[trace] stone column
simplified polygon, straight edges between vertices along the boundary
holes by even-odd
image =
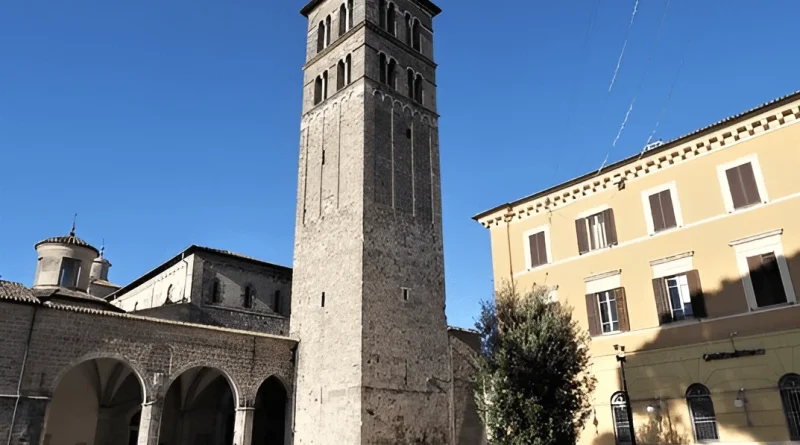
[[[2,403],[5,411],[7,408],[8,419],[4,420],[6,416],[0,416],[3,420],[4,425],[0,425],[0,432],[5,433],[0,437],[3,441],[10,440],[10,445],[39,445],[45,437],[46,420],[45,422],[47,408],[50,401],[49,397],[30,397],[22,396],[17,403],[14,397],[6,399],[7,403]]]
[[[236,409],[234,424],[234,432],[233,445],[251,445],[253,432],[254,407],[241,407]]]
[[[163,400],[157,398],[157,400],[143,403],[142,407],[137,445],[158,445],[160,429],[160,421],[163,408]]]

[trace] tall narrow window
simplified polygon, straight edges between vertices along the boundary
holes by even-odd
[[[408,68],[407,71],[407,94],[409,98],[414,98],[414,83],[415,75],[414,71],[410,68]]]
[[[394,89],[396,88],[396,79],[397,63],[395,59],[391,58],[388,63],[387,70],[387,85]]]
[[[274,294],[273,305],[272,310],[277,313],[281,313],[281,308],[282,304],[281,297],[281,292],[280,290],[276,290]]]
[[[800,439],[800,375],[794,374],[787,374],[780,379],[779,384],[779,389],[789,430],[790,440],[796,441]]]
[[[580,254],[617,244],[617,237],[614,217],[611,208],[605,211],[582,218],[576,219],[576,229]]]
[[[379,79],[381,83],[385,84],[387,81],[387,58],[385,54],[381,53],[379,55],[380,77]]]
[[[345,34],[348,29],[347,24],[348,16],[346,4],[342,4],[339,9],[338,25],[339,33],[340,38],[344,34]]]
[[[393,3],[389,3],[387,10],[387,30],[392,36],[396,35],[396,20],[395,16],[396,16],[395,6]]]
[[[324,22],[321,21],[318,26],[317,45],[317,52],[320,52],[324,50],[325,46],[325,37],[326,35],[325,26]]]
[[[708,388],[701,384],[693,384],[687,389],[686,398],[689,409],[692,419],[694,433],[697,441],[714,440],[719,440],[713,402]]]
[[[379,15],[379,25],[382,29],[386,29],[386,1],[384,0],[379,0],[378,17]]]
[[[613,291],[606,291],[597,293],[599,314],[600,314],[601,329],[603,333],[607,333],[618,332],[620,329],[619,323],[618,308],[617,302]]]
[[[325,47],[329,46],[331,42],[331,28],[332,26],[331,21],[331,17],[330,15],[326,17],[325,24]]]
[[[326,100],[328,97],[328,72],[327,70],[323,72],[322,77],[322,82],[323,100]]]
[[[337,91],[341,89],[345,86],[346,82],[346,71],[345,62],[342,60],[340,60],[337,65]]]
[[[614,423],[615,441],[616,445],[627,445],[632,443],[632,428],[629,411],[628,398],[624,392],[620,391],[613,394],[611,400],[612,415]]]
[[[321,299],[321,307],[325,307],[326,300],[326,296],[325,292],[322,292]]]
[[[352,82],[352,59],[351,55],[347,55],[345,59],[345,84],[348,85]]]
[[[254,306],[255,291],[251,285],[247,285],[245,288],[244,293],[244,307],[247,308],[253,308]]]
[[[408,46],[412,46],[412,18],[410,14],[406,13],[404,17],[405,31],[405,42]]]
[[[756,302],[758,307],[763,307],[786,303],[787,299],[786,292],[783,285],[781,274],[778,264],[777,258],[774,252],[770,252],[764,254],[747,257],[747,262]]]
[[[414,92],[414,100],[420,104],[424,104],[424,100],[423,79],[422,75],[417,74],[415,79]]]
[[[726,170],[725,173],[734,210],[760,203],[761,199],[755,177],[752,163],[748,162]]]
[[[351,30],[354,25],[353,1],[354,0],[348,0],[347,3],[348,18],[347,26],[347,30]]]
[[[685,273],[661,278],[652,279],[656,306],[661,324],[665,324],[680,320],[692,318],[703,318],[707,316],[705,306],[704,297],[700,283],[698,270],[691,270]]]
[[[418,19],[414,19],[412,26],[412,45],[414,49],[421,52],[421,34],[420,29],[421,25]]]
[[[314,91],[314,105],[321,103],[323,99],[323,81],[321,76],[317,76],[315,80]]]
[[[72,289],[77,287],[81,269],[81,264],[80,260],[71,258],[63,257],[61,263],[59,277],[59,286]]]
[[[218,279],[213,279],[211,285],[210,294],[212,303],[219,303],[222,301],[221,294],[220,283]]]
[[[169,284],[167,291],[166,296],[166,301],[171,303],[172,299],[173,286]]]

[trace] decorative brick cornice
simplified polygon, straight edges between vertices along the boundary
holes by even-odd
[[[522,220],[542,213],[546,213],[612,188],[619,188],[623,185],[677,164],[689,161],[694,158],[758,136],[766,132],[800,122],[800,91],[756,108],[743,114],[758,114],[752,118],[734,122],[734,116],[695,132],[699,133],[718,127],[718,129],[694,138],[689,134],[666,144],[649,155],[646,151],[639,159],[632,158],[622,161],[622,165],[576,183],[565,183],[563,187],[553,189],[550,193],[535,195],[528,199],[523,199],[511,205],[513,220]],[[478,222],[487,229],[504,223],[509,213],[507,204],[475,217]],[[793,97],[793,101],[769,110],[769,104]]]

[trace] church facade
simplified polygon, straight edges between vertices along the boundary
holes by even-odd
[[[471,378],[479,342],[474,332],[446,326],[438,136],[432,37],[433,19],[441,10],[428,0],[314,0],[301,11],[309,20],[300,152],[294,268],[287,268],[226,251],[193,245],[126,286],[116,286],[108,280],[110,264],[102,252],[74,234],[46,239],[36,245],[38,260],[33,287],[0,280],[0,437],[12,444],[59,445],[124,444],[157,445],[389,444],[466,445],[486,443],[474,402]]]

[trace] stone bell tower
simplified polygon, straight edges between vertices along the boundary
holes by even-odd
[[[439,157],[432,22],[441,9],[428,0],[313,0],[302,11],[308,22],[301,135],[293,285],[292,335],[299,339],[294,427],[294,445],[367,444],[450,444],[451,428],[449,409],[450,363],[446,325]]]

